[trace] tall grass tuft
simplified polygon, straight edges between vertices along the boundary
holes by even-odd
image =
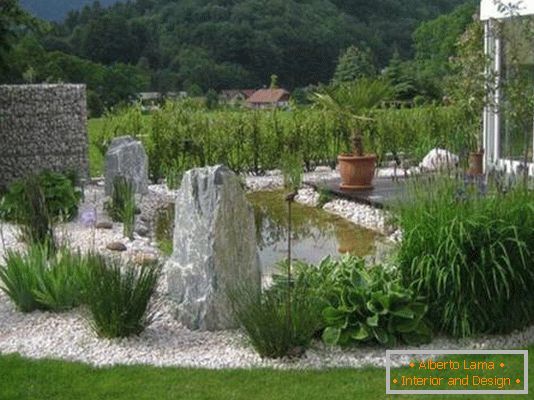
[[[115,260],[105,260],[99,256],[91,259],[90,274],[87,284],[87,301],[91,316],[91,326],[99,336],[108,338],[123,337],[139,334],[152,322],[154,309],[150,304],[151,299],[155,292],[161,269],[160,265],[153,264],[140,266],[127,265]]]
[[[31,245],[26,253],[8,251],[5,261],[5,265],[0,268],[0,279],[2,283],[1,289],[7,294],[22,312],[30,312],[38,309],[56,311],[63,311],[78,306],[82,300],[83,282],[81,278],[85,273],[87,265],[86,258],[77,252],[73,252],[65,248],[61,248],[52,253],[47,246],[37,245]]]
[[[298,356],[308,347],[313,337],[321,328],[321,320],[320,311],[315,302],[313,297],[308,295],[306,291],[295,288],[291,291],[291,307],[288,311],[286,290],[269,290],[261,292],[242,285],[232,289],[229,296],[231,301],[235,317],[246,333],[253,347],[262,357],[279,358],[286,356]],[[287,318],[290,311],[291,318]]]
[[[106,204],[106,208],[111,218],[115,221],[122,222],[124,229],[124,236],[132,239],[134,231],[136,208],[135,191],[132,183],[122,176],[117,176],[113,182],[113,188],[110,202]]]
[[[403,231],[403,240],[399,247],[398,260],[406,284],[411,284],[418,293],[428,299],[430,308],[429,316],[438,328],[453,335],[463,337],[483,332],[506,332],[534,322],[534,193],[522,187],[515,187],[505,194],[492,187],[479,187],[461,182],[440,178],[428,183],[419,183],[411,189],[411,201],[402,203],[398,209],[398,222]]]

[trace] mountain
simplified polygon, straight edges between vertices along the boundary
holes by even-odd
[[[85,6],[92,5],[95,0],[19,0],[21,7],[33,15],[40,18],[51,21],[60,21],[65,18],[69,11],[82,9]],[[102,7],[107,7],[119,1],[120,0],[100,0],[99,2]]]
[[[204,91],[210,88],[255,87],[268,83],[272,74],[279,75],[281,85],[291,88],[330,81],[341,51],[352,45],[371,48],[378,69],[385,67],[395,50],[405,59],[413,56],[412,35],[419,24],[451,10],[467,0],[137,0],[118,3],[109,8],[91,7],[69,15],[44,42],[48,51],[58,50],[106,65],[118,62],[137,65],[152,72],[152,86],[159,90],[168,90],[196,85]]]

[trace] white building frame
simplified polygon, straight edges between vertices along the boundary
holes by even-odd
[[[501,156],[500,151],[501,131],[501,116],[499,112],[499,104],[501,97],[498,80],[502,70],[502,44],[501,39],[493,28],[497,20],[501,20],[509,17],[506,13],[500,10],[498,6],[498,1],[492,0],[481,0],[481,8],[480,12],[481,18],[485,25],[485,31],[484,44],[485,54],[489,56],[493,73],[489,70],[489,75],[495,76],[497,81],[495,87],[497,88],[494,93],[493,106],[489,106],[485,108],[483,120],[483,144],[485,151],[485,171],[494,168],[511,172],[517,172],[524,162],[505,158]],[[514,16],[521,16],[534,15],[534,0],[505,0],[503,3],[515,5]],[[534,159],[530,159],[528,162],[529,175],[534,176]],[[533,111],[533,131],[534,129],[534,109]],[[534,133],[533,135],[533,149],[534,147]]]

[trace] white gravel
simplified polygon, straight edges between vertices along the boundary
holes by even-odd
[[[117,364],[146,364],[160,366],[197,367],[210,369],[263,367],[284,368],[312,368],[347,367],[356,368],[371,365],[385,367],[385,348],[370,346],[345,349],[327,347],[317,340],[301,359],[268,360],[260,358],[251,347],[242,333],[238,331],[202,332],[188,330],[175,320],[172,302],[165,299],[163,282],[157,295],[159,307],[157,318],[140,336],[126,339],[111,340],[98,338],[90,328],[86,317],[87,311],[82,308],[59,314],[38,311],[28,314],[19,313],[6,295],[0,292],[0,354],[18,353],[28,358],[50,358],[84,362],[96,366],[105,366]],[[108,242],[119,240],[129,248],[123,255],[130,258],[138,253],[160,254],[149,238],[136,237],[132,242],[122,238],[122,226],[115,223],[112,230],[95,230],[85,226],[78,219],[63,226],[59,235],[70,240],[72,246],[84,249],[95,248],[103,252],[110,252],[104,248]],[[443,349],[498,349],[519,347],[534,343],[534,326],[523,331],[503,336],[482,336],[467,340],[456,340],[441,337],[435,338],[430,345],[412,348]],[[387,217],[382,211],[343,200],[336,199],[326,204],[324,208],[353,222],[388,234]],[[275,189],[282,185],[281,177],[275,173],[264,177],[247,177],[247,184],[251,190]],[[160,185],[151,187],[149,195],[141,202],[143,213],[156,208],[162,196],[166,202],[173,194]],[[93,186],[86,189],[86,200],[82,206],[82,210],[96,207],[101,213],[102,197],[102,188]],[[22,248],[22,244],[17,240],[17,231],[11,224],[0,224],[4,244],[9,248]],[[318,195],[313,189],[305,188],[298,193],[297,201],[310,205],[316,205]],[[336,173],[324,170],[308,175],[305,179],[323,179]],[[0,258],[5,253],[4,245],[0,243]],[[105,219],[105,215],[99,215],[99,220]],[[399,364],[408,360],[398,359]]]

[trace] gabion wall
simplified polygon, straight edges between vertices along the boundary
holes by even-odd
[[[87,119],[85,85],[0,85],[0,188],[4,188],[11,182],[30,173],[48,169],[61,172],[75,171],[80,178],[88,177],[88,155]]]

